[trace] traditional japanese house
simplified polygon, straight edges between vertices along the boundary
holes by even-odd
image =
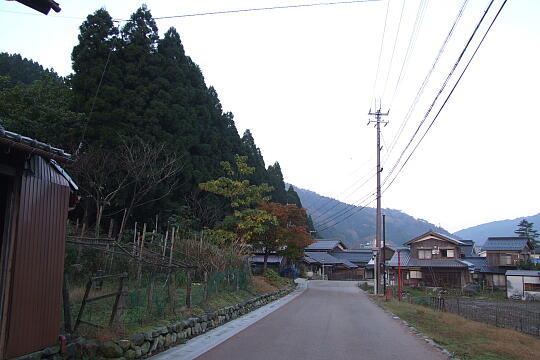
[[[506,288],[506,283],[505,274],[507,270],[516,270],[521,262],[525,262],[531,258],[531,252],[535,247],[527,237],[489,237],[482,247],[480,254],[486,258],[486,265],[482,268],[481,273],[480,281],[483,286],[497,288]]]
[[[345,244],[340,240],[330,239],[317,239],[317,240],[305,248],[305,251],[312,252],[336,252],[343,251],[347,248]]]
[[[466,245],[462,242],[458,240],[434,231],[429,231],[403,244],[408,246],[408,248],[398,248],[391,259],[388,264],[390,284],[397,284],[397,276],[398,264],[401,269],[401,274],[402,284],[408,286],[427,286],[455,288],[464,286],[471,278],[468,264],[460,261],[461,255],[460,247]]]

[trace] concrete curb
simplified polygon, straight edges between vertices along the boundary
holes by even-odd
[[[361,291],[365,293],[371,302],[372,302],[380,308],[394,319],[400,322],[408,328],[408,330],[416,336],[422,339],[442,353],[446,356],[448,356],[449,360],[462,360],[456,357],[449,351],[429,337],[421,332],[413,326],[406,321],[402,319],[391,311],[387,309],[381,305],[375,300],[366,292],[360,289]]]

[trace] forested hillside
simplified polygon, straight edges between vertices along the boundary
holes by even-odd
[[[311,191],[295,187],[297,193],[312,219],[316,230],[319,230],[318,236],[322,238],[337,238],[343,240],[350,247],[356,248],[366,246],[375,238],[375,208],[366,208],[358,212],[358,208],[324,196]],[[389,244],[399,245],[431,229],[449,235],[446,230],[421,219],[417,219],[398,210],[388,209],[382,209],[386,217],[386,239]]]
[[[226,175],[221,162],[234,163],[236,155],[247,156],[247,165],[255,169],[246,179],[256,185],[266,183],[272,186],[271,201],[286,204],[288,197],[279,162],[266,167],[262,154],[249,130],[239,137],[232,113],[223,111],[216,89],[206,84],[201,69],[185,52],[178,32],[172,27],[160,39],[156,23],[147,7],[142,5],[121,28],[116,27],[107,11],[102,8],[87,17],[80,27],[79,42],[72,51],[73,74],[64,79],[19,55],[0,54],[0,116],[6,129],[39,139],[72,152],[77,161],[67,167],[82,187],[83,197],[78,213],[93,224],[95,218],[119,217],[126,208],[130,219],[157,219],[164,223],[172,219],[192,230],[208,229],[232,210],[224,197],[200,190],[199,184]]]

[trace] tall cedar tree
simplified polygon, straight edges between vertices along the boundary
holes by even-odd
[[[165,208],[169,212],[159,217],[164,220],[172,213],[185,212],[186,198],[195,199],[194,203],[203,203],[223,215],[228,206],[218,196],[201,194],[198,184],[223,175],[220,165],[222,161],[233,162],[235,154],[247,155],[255,171],[251,178],[252,184],[259,185],[269,181],[262,156],[251,135],[241,139],[235,126],[232,114],[223,111],[215,89],[206,85],[200,68],[186,55],[177,31],[171,27],[160,40],[157,26],[146,6],[141,6],[119,32],[106,10],[101,9],[90,15],[80,28],[79,44],[74,48],[72,55],[74,73],[71,82],[75,96],[74,111],[85,113],[87,126],[85,141],[89,147],[100,146],[114,151],[121,146],[121,139],[137,137],[148,143],[166,143],[170,151],[182,158],[183,171],[177,175],[179,185],[173,193],[159,202],[140,208],[137,217],[142,218],[151,216]]]
[[[287,193],[285,189],[285,185],[281,168],[278,162],[276,162],[272,165],[268,166],[267,172],[268,180],[269,185],[273,187],[274,189],[271,194],[273,202],[276,202],[285,205],[288,203],[287,198]]]
[[[538,234],[538,231],[533,228],[534,223],[529,222],[525,219],[523,219],[518,225],[516,231],[513,232],[520,236],[528,238],[531,243],[532,243],[534,247],[538,247],[538,241],[537,239],[540,234]]]

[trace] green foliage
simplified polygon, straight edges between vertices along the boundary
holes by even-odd
[[[534,223],[530,222],[525,219],[523,219],[518,225],[516,231],[515,229],[514,233],[522,237],[524,237],[528,238],[531,243],[536,247],[539,244],[537,239],[540,235],[537,230],[536,231],[533,227]]]
[[[80,136],[84,115],[70,110],[74,96],[68,86],[54,77],[44,75],[41,80],[36,80],[29,84],[20,83],[12,87],[0,90],[0,117],[5,121],[4,125],[7,129],[51,144],[58,147],[68,148],[74,148]]]
[[[524,270],[540,270],[540,265],[539,265],[535,263],[530,259],[526,259],[528,260],[521,261],[518,265],[518,268]]]
[[[297,206],[299,208],[303,208],[300,198],[292,185],[289,185],[289,187],[286,194],[288,204],[293,204]]]
[[[289,203],[288,199],[288,195],[285,189],[285,185],[281,168],[278,162],[275,162],[274,165],[270,165],[267,170],[268,180],[269,185],[273,187],[273,190],[271,194],[271,198],[273,202],[279,203],[285,205]]]
[[[263,275],[270,284],[274,286],[281,287],[288,284],[288,280],[285,278],[280,277],[273,269],[268,268]]]
[[[222,196],[227,199],[234,210],[233,215],[226,218],[221,225],[221,230],[227,230],[235,232],[238,238],[248,242],[256,236],[265,232],[268,227],[277,223],[276,218],[263,210],[254,208],[258,204],[267,202],[270,198],[267,194],[273,189],[266,184],[256,185],[251,185],[249,181],[243,178],[252,174],[255,169],[247,165],[248,157],[235,155],[235,165],[223,161],[221,164],[228,177],[223,177],[200,184],[199,186],[202,190]]]
[[[235,126],[233,114],[223,111],[216,89],[206,85],[200,68],[185,52],[179,35],[175,28],[168,29],[162,38],[148,8],[143,5],[118,29],[109,13],[103,8],[89,15],[81,25],[77,44],[73,49],[71,56],[74,73],[65,82],[51,71],[45,70],[38,64],[15,55],[0,54],[0,115],[5,121],[6,128],[70,150],[76,148],[82,140],[81,154],[91,149],[100,149],[106,154],[121,153],[126,138],[148,144],[167,144],[162,154],[174,153],[182,160],[183,170],[174,176],[176,187],[170,193],[165,186],[159,186],[139,202],[128,222],[153,218],[158,212],[161,223],[170,218],[184,229],[199,230],[213,226],[239,207],[254,207],[243,202],[246,198],[253,202],[266,200],[273,195],[268,175],[261,152],[248,130],[241,139]],[[247,197],[231,203],[223,196],[203,191],[197,185],[225,175],[221,164],[229,163],[237,166],[235,154],[246,157],[243,167],[252,169],[251,174],[243,174],[242,180],[249,180],[250,186],[231,182],[229,190],[235,192],[234,186],[248,189]],[[123,189],[114,202],[105,204],[110,208],[102,216],[114,216],[119,224],[127,195]],[[96,218],[94,211],[84,200],[80,215],[86,211],[90,219]],[[88,188],[84,179],[76,175],[76,180],[84,188]],[[104,155],[102,159],[110,159],[114,156]],[[275,177],[279,181],[280,169]],[[108,193],[115,189],[103,189]],[[154,203],[146,201],[158,198]],[[247,169],[234,169],[241,172]]]
[[[61,82],[61,78],[52,70],[45,69],[39,64],[31,60],[22,57],[18,54],[10,54],[2,52],[0,55],[0,75],[4,80],[0,85],[0,90],[10,88],[22,84],[30,85],[35,81],[45,78],[50,78],[59,82]]]
[[[247,166],[247,156],[240,156],[236,155],[234,166],[227,162],[222,162],[221,164],[225,172],[230,177],[223,177],[200,184],[199,187],[203,190],[220,195],[230,200],[231,206],[236,209],[242,209],[250,207],[258,203],[267,201],[271,198],[267,194],[273,189],[266,184],[256,185],[251,185],[249,181],[242,178],[254,173],[254,168]]]

